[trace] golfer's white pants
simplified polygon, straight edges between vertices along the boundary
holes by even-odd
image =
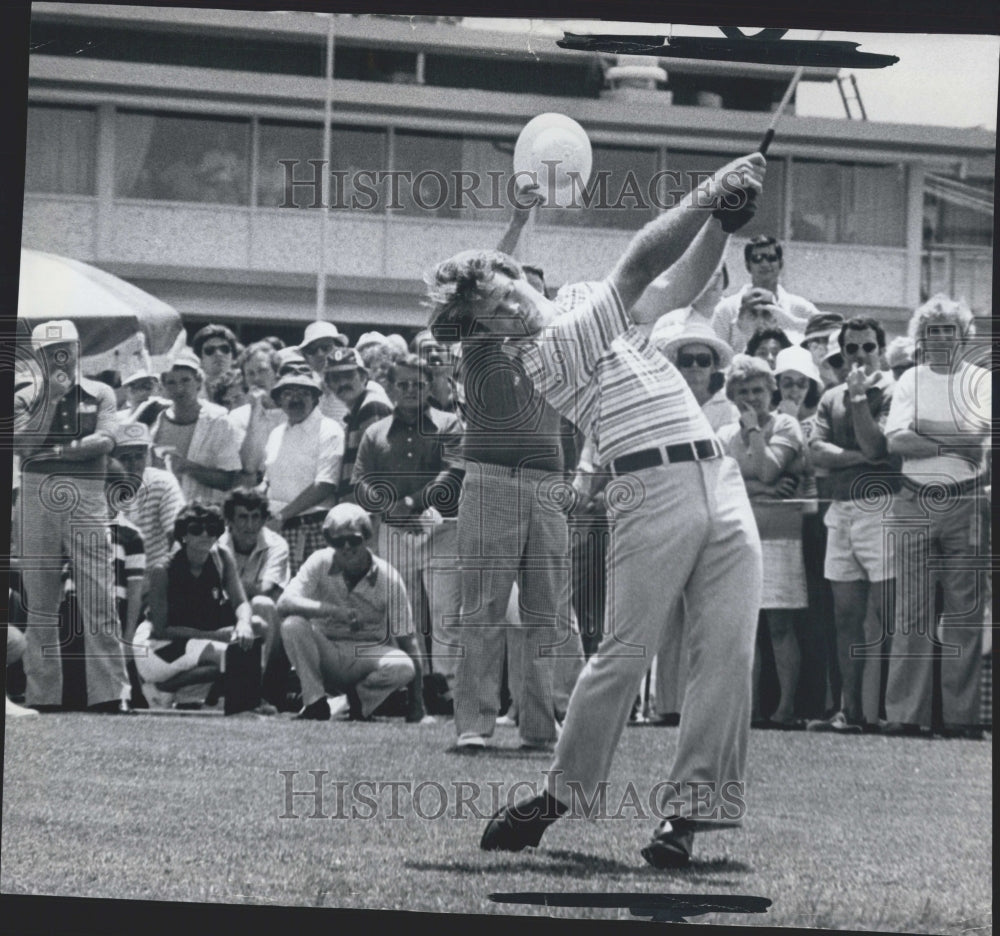
[[[115,602],[114,557],[109,528],[103,477],[88,467],[81,467],[81,477],[23,471],[18,509],[19,551],[27,604],[26,648],[24,662],[27,705],[59,705],[62,701],[62,672],[58,628],[58,614],[63,592],[61,573],[63,556],[70,556],[82,619],[88,706],[124,698],[129,685]]]
[[[659,809],[668,816],[700,819],[703,829],[741,824],[740,793],[744,781],[749,731],[753,653],[762,574],[760,540],[737,464],[727,458],[662,466],[613,479],[605,493],[614,524],[608,557],[608,618],[605,637],[578,679],[551,770],[550,789],[560,801],[575,807],[581,793],[590,800],[610,773],[612,758],[644,674],[661,643],[663,627],[676,627],[680,619],[671,613],[680,595],[684,595],[688,669],[678,745],[672,766],[657,775],[673,784],[659,788]]]

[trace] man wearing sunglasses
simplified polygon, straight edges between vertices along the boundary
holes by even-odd
[[[845,321],[837,339],[847,369],[846,382],[827,390],[820,400],[809,444],[815,466],[829,472],[825,483],[831,502],[825,516],[827,539],[824,574],[831,585],[841,690],[839,704],[832,718],[809,721],[808,730],[855,734],[878,725],[882,679],[883,635],[889,632],[883,609],[893,597],[893,568],[883,524],[885,511],[875,507],[900,489],[900,457],[888,454],[885,426],[893,396],[893,379],[879,368],[886,333],[874,318],[858,317]]]
[[[758,235],[750,239],[744,249],[745,264],[752,280],[737,293],[721,300],[715,308],[712,324],[720,338],[732,347],[735,353],[744,351],[749,338],[757,328],[764,326],[777,326],[788,332],[803,333],[810,317],[819,311],[810,301],[786,291],[779,281],[783,265],[783,246],[772,236]]]
[[[200,362],[204,376],[202,394],[204,398],[211,399],[212,390],[221,377],[233,368],[238,350],[238,344],[235,334],[225,326],[217,324],[210,324],[199,330],[192,339],[191,345]]]
[[[457,623],[461,600],[461,578],[457,565],[457,510],[463,472],[453,465],[463,429],[457,415],[433,409],[428,402],[429,386],[425,366],[416,354],[408,354],[390,366],[387,377],[395,405],[393,414],[370,425],[361,440],[352,478],[360,505],[381,515],[377,538],[377,551],[402,575],[415,621],[422,623],[425,596],[430,617],[431,651],[434,671],[442,675],[452,690],[460,652]]]
[[[357,504],[339,504],[328,512],[323,523],[323,535],[328,547],[312,554],[286,588],[277,604],[282,620],[281,633],[286,652],[300,679],[303,705],[297,719],[327,721],[331,715],[326,695],[348,693],[350,720],[368,721],[381,702],[397,689],[409,686],[408,722],[423,722],[422,675],[407,595],[401,577],[389,563],[371,552],[373,528],[369,514]]]

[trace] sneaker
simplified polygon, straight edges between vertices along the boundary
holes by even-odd
[[[481,735],[471,732],[467,732],[460,735],[455,745],[459,749],[471,751],[486,749],[486,739]]]
[[[860,724],[850,722],[844,712],[840,711],[834,714],[831,718],[826,720],[820,719],[809,721],[806,725],[806,730],[812,732],[822,732],[848,734],[862,734],[862,728]]]
[[[503,715],[498,716],[495,723],[497,726],[510,727],[517,727],[517,720],[506,714]]]
[[[8,697],[6,697],[5,708],[5,717],[9,718],[31,716],[37,716],[38,712],[35,709],[22,706],[14,702]]]
[[[325,696],[304,707],[298,714],[294,716],[294,720],[306,720],[329,721],[331,716],[327,699]]]

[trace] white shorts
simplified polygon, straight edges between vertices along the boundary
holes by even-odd
[[[881,582],[893,577],[891,541],[885,537],[883,524],[884,514],[882,509],[866,509],[848,501],[833,501],[825,516],[825,524],[828,530],[824,574],[825,578],[833,582],[867,581]]]
[[[146,682],[157,684],[197,666],[206,646],[213,645],[220,654],[220,662],[224,659],[228,643],[204,639],[190,639],[185,642],[184,654],[168,662],[156,654],[156,650],[170,645],[174,641],[166,640],[152,639],[152,624],[148,621],[143,621],[138,625],[133,643],[133,654],[140,677]]]

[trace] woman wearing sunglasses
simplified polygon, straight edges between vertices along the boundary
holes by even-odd
[[[780,693],[778,704],[769,721],[761,719],[759,646],[755,659],[754,723],[762,727],[805,728],[793,715],[801,658],[794,625],[800,610],[808,606],[802,545],[802,503],[788,500],[796,496],[803,464],[804,438],[797,418],[775,410],[774,399],[778,381],[765,359],[736,354],[726,374],[726,395],[739,408],[739,420],[717,431],[726,452],[738,462],[752,505],[762,543],[764,579],[761,606],[771,639]]]
[[[174,537],[177,545],[169,558],[152,566],[147,594],[147,619],[138,626],[134,642],[137,670],[149,689],[144,691],[151,704],[171,704],[170,695],[185,686],[213,682],[222,672],[226,650],[231,642],[249,650],[256,636],[264,636],[265,623],[252,615],[233,556],[217,543],[225,527],[220,509],[195,501],[181,510],[175,522]]]
[[[730,364],[733,354],[728,344],[718,337],[711,325],[689,318],[684,326],[655,327],[651,337],[654,344],[679,370],[713,429],[717,432],[722,426],[739,421],[739,410],[726,396],[723,388],[725,381],[723,370]],[[687,670],[684,628],[669,626],[663,630],[664,636],[657,653],[655,692],[656,723],[662,725],[678,724]],[[684,613],[683,603],[679,602],[670,614],[681,621]]]

